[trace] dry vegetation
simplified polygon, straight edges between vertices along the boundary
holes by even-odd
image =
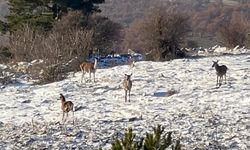
[[[247,41],[248,39],[249,26],[246,20],[242,20],[241,18],[235,18],[232,22],[227,24],[227,25],[220,29],[219,34],[219,39],[220,39],[222,44],[230,48],[232,48],[238,45],[242,47],[243,46],[248,45]]]
[[[153,9],[149,15],[131,25],[126,32],[125,39],[123,42],[124,49],[130,48],[139,50],[142,54],[146,55],[147,60],[167,60],[181,57],[176,53],[180,46],[184,41],[187,34],[190,30],[190,27],[188,23],[188,18],[182,14],[166,11],[161,7]]]
[[[89,30],[84,30],[78,29],[74,18],[78,14],[71,14],[70,14],[58,22],[56,24],[54,28],[51,32],[47,33],[41,32],[33,28],[28,25],[24,25],[23,28],[17,31],[11,35],[10,39],[10,50],[14,55],[14,59],[17,61],[30,61],[36,59],[44,59],[49,61],[50,63],[55,64],[60,62],[63,60],[68,60],[76,56],[86,57],[88,52],[87,50],[91,47],[93,31]]]
[[[116,41],[119,40],[119,34],[120,26],[117,24],[102,16],[94,15],[86,17],[81,12],[75,11],[74,12],[70,12],[65,16],[56,22],[52,30],[47,32],[42,31],[34,28],[27,24],[22,26],[22,28],[12,33],[10,37],[10,43],[9,50],[12,55],[12,60],[17,62],[20,61],[24,61],[29,62],[36,59],[41,59],[45,61],[48,66],[44,66],[43,71],[41,82],[44,83],[56,81],[63,79],[63,74],[70,71],[74,71],[79,70],[79,64],[85,60],[89,55],[96,53],[100,53],[104,54],[108,52],[113,46]]]
[[[134,26],[137,26],[135,22],[148,15],[148,14],[155,6],[159,6],[165,7],[166,10],[171,11],[175,11],[183,13],[190,16],[189,21],[193,33],[188,37],[195,39],[196,43],[192,42],[191,45],[204,46],[203,41],[207,41],[204,43],[211,43],[207,46],[212,46],[219,43],[221,40],[218,41],[216,37],[221,30],[230,23],[236,18],[240,18],[246,21],[246,24],[250,25],[250,1],[248,0],[213,0],[196,0],[176,1],[172,2],[159,0],[147,0],[142,2],[142,0],[126,1],[113,1],[109,0],[102,6],[103,14],[118,22],[122,24],[126,27],[131,27],[134,29],[126,29],[135,31],[136,30]],[[138,41],[138,37],[133,35],[129,35],[130,37],[126,40],[133,41]],[[138,45],[133,45],[132,43],[128,46],[132,45],[136,50],[140,46],[140,42]],[[189,45],[187,41],[187,45]]]

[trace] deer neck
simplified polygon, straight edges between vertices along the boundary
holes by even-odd
[[[61,98],[61,102],[63,105],[66,101],[64,97]]]
[[[65,102],[65,100],[61,100],[62,106]]]
[[[218,64],[215,64],[215,69],[218,70],[219,66]]]
[[[220,71],[219,67],[221,67],[217,64],[216,63],[215,68],[216,72],[220,72]]]

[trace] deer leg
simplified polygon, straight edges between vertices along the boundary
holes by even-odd
[[[94,83],[95,81],[95,72],[93,72],[93,73]]]
[[[223,80],[223,76],[219,77],[222,78],[220,80],[220,84],[222,84]]]
[[[82,84],[83,76],[84,76],[82,72],[81,81]]]
[[[89,78],[91,82],[91,70],[89,73]]]
[[[223,76],[220,76],[219,83],[219,88],[222,84],[223,80]]]
[[[65,115],[63,111],[62,121],[64,121],[64,115]]]
[[[65,121],[65,123],[68,117],[68,112],[66,114]]]
[[[129,91],[129,103],[130,101],[130,89]]]
[[[125,90],[125,102],[127,102],[127,90]]]
[[[219,76],[217,74],[217,78],[216,87],[218,84]]]
[[[85,73],[85,71],[82,71],[81,83],[82,83],[83,77],[85,80],[86,83],[86,79],[84,77]]]
[[[225,79],[225,84],[226,82],[226,74],[224,75]]]
[[[72,109],[72,113],[73,123],[74,125],[74,111]]]

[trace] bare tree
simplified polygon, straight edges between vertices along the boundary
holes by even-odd
[[[178,57],[176,52],[177,52],[179,48],[181,43],[185,41],[184,40],[187,34],[190,30],[187,19],[189,19],[188,18],[181,14],[172,12],[167,12],[163,10],[165,9],[159,8],[155,9],[153,9],[152,13],[143,19],[143,21],[141,25],[142,31],[140,34],[140,38],[143,43],[143,49],[144,53],[148,56],[147,58],[155,60],[166,60],[173,59]]]
[[[71,59],[76,56],[87,57],[88,50],[91,46],[93,34],[91,30],[67,29],[59,30],[54,30],[49,33],[43,33],[36,30],[25,24],[22,28],[11,35],[10,46],[10,50],[14,55],[14,59],[18,61],[30,61],[34,59],[44,59],[53,64],[65,61]]]
[[[71,11],[65,16],[64,16],[54,24],[54,26],[52,30],[48,32],[43,32],[32,28],[28,25],[24,25],[23,27],[12,34],[10,39],[11,41],[11,50],[17,60],[30,60],[38,58],[41,59],[47,59],[53,63],[59,63],[59,62],[71,59],[77,56],[77,57],[86,58],[95,51],[97,51],[103,54],[107,54],[109,50],[112,50],[112,48],[119,38],[120,37],[119,33],[121,28],[119,24],[115,23],[108,19],[108,18],[96,15],[89,16],[85,16],[80,12],[76,11],[72,12]],[[79,63],[76,68],[79,68]]]
[[[143,22],[142,21],[144,20],[136,20],[138,21],[134,21],[129,27],[125,29],[124,34],[125,32],[124,39],[121,44],[121,49],[123,49],[123,52],[127,52],[128,49],[137,50],[135,51],[140,51],[140,52],[142,51],[143,43],[141,39],[140,38],[140,34],[142,33],[142,29],[141,27]]]
[[[93,52],[98,52],[99,54],[103,54],[105,55],[110,53],[115,45],[120,39],[121,35],[120,34],[121,27],[119,24],[112,21],[106,17],[101,16],[97,15],[92,15],[90,19],[89,17],[89,22],[88,27],[92,29],[94,33],[93,34]]]
[[[247,21],[246,21],[241,17],[235,17],[232,21],[224,25],[220,31],[218,36],[221,43],[226,46],[230,48],[232,48],[238,45],[240,46],[244,46],[246,44],[247,40],[247,36],[249,28]]]

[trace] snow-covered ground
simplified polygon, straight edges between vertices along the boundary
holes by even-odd
[[[250,149],[250,55],[230,55],[232,56],[210,57],[195,59],[179,59],[167,62],[137,62],[133,69],[126,65],[105,69],[99,69],[96,74],[97,82],[93,83],[89,82],[85,84],[80,83],[81,74],[77,72],[76,77],[70,77],[65,80],[45,85],[33,85],[25,84],[9,85],[0,89],[0,149],[46,148],[61,149],[69,149],[73,148],[84,149],[94,149],[100,147],[108,148],[113,138],[121,136],[126,128],[131,127],[139,134],[143,134],[154,126],[160,124],[166,127],[166,131],[174,131],[174,136],[181,139],[181,143],[184,149],[188,150],[197,148],[202,149],[219,149],[246,150]],[[70,112],[67,123],[61,123],[62,114],[60,106],[59,93],[65,94],[66,99],[74,103],[76,111],[74,116],[75,122],[73,126]],[[220,60],[219,64],[227,65],[229,69],[227,75],[228,81],[219,88],[216,88],[216,76],[214,68],[212,68],[212,60]],[[131,102],[124,102],[124,91],[121,83],[125,73],[133,73],[132,77],[133,85],[131,95]],[[173,95],[167,93],[172,90],[178,92]]]

